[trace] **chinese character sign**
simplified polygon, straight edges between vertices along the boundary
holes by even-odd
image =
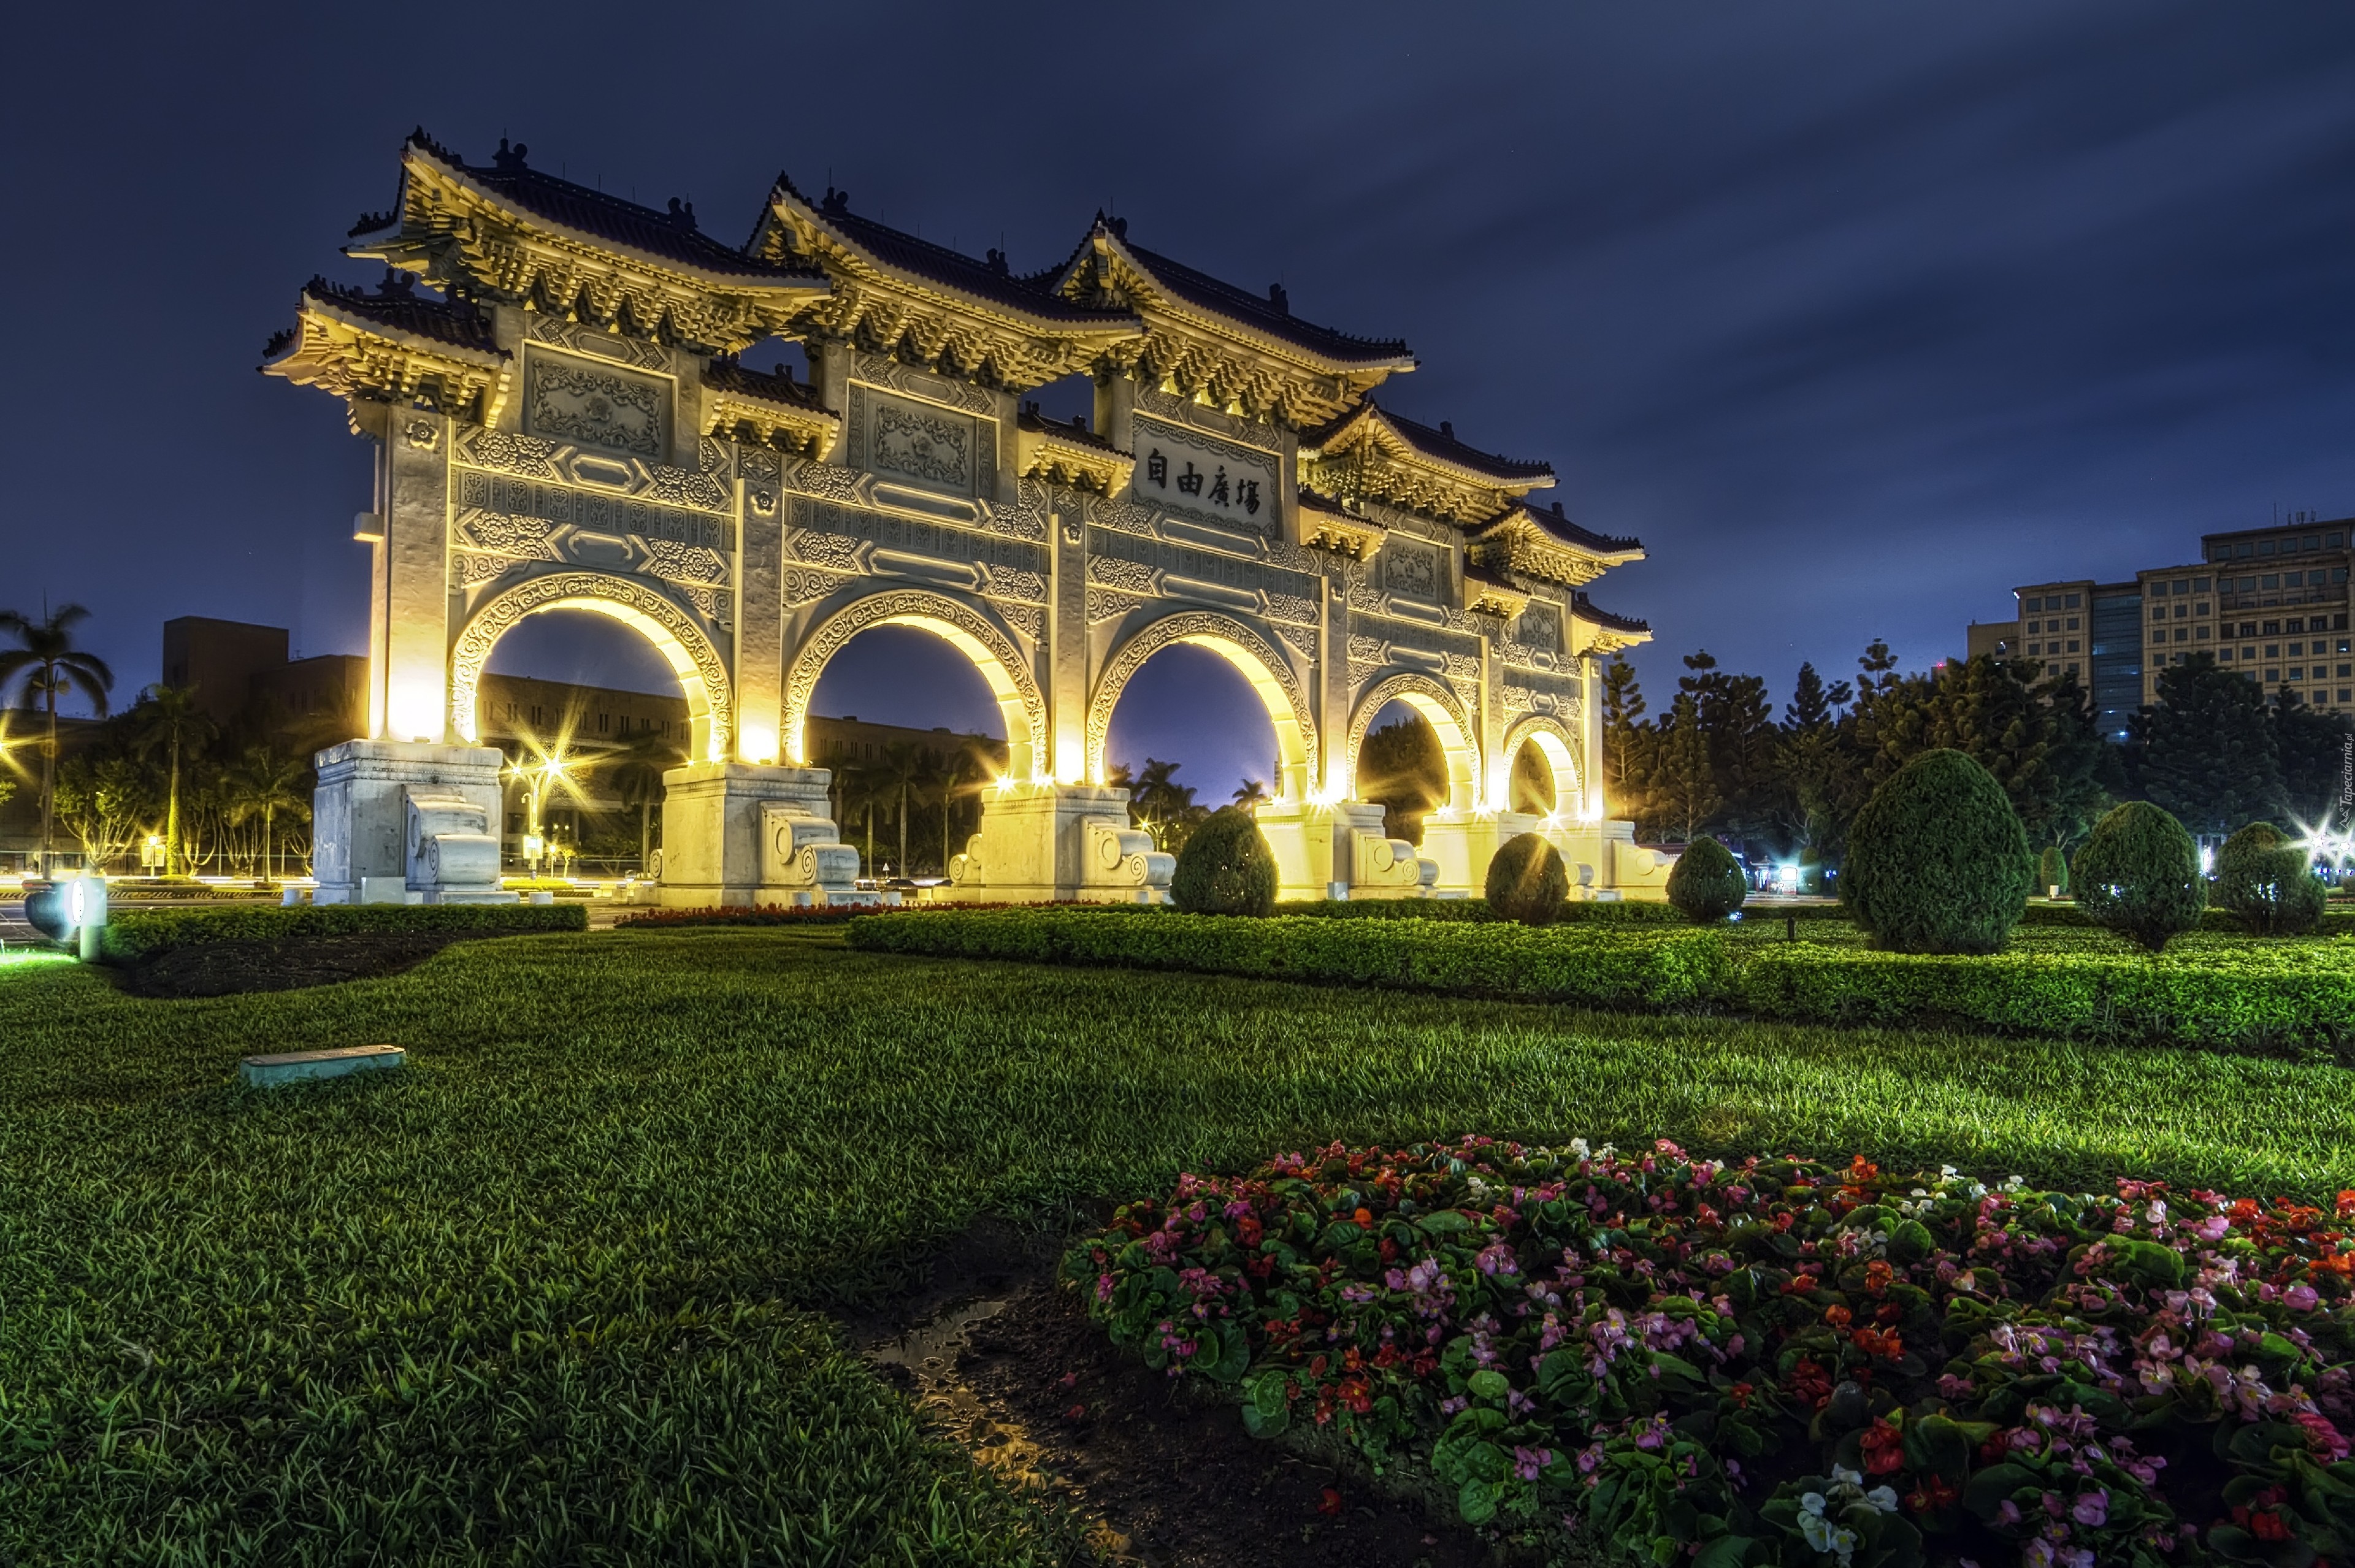
[[[1278,531],[1281,464],[1276,454],[1212,438],[1140,416],[1135,421],[1136,467],[1132,484],[1136,500],[1269,535]]]

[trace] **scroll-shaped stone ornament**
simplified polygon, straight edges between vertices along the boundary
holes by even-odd
[[[786,803],[767,803],[762,807],[762,864],[761,880],[765,885],[806,889],[832,895],[852,893],[858,873],[858,853],[855,847],[839,844],[837,824]]]
[[[1150,834],[1114,819],[1089,819],[1085,825],[1087,835],[1086,873],[1088,883],[1129,888],[1167,889],[1174,872],[1175,856],[1156,849]]]
[[[431,895],[498,891],[500,840],[491,830],[485,807],[457,795],[412,793],[407,796],[407,884],[410,889]]]

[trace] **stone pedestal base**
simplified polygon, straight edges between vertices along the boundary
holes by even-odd
[[[411,862],[411,795],[458,803],[480,813],[484,820],[496,825],[504,809],[499,778],[504,758],[496,748],[403,741],[355,740],[317,753],[313,823],[315,904],[448,901],[513,902],[515,897],[497,889],[495,862],[487,884],[473,874],[463,886],[416,881]]]
[[[856,854],[837,847],[828,803],[829,770],[698,762],[666,772],[659,902],[665,907],[684,908],[876,901],[855,891]]]
[[[1149,835],[1130,827],[1125,791],[1089,785],[1028,785],[986,798],[980,830],[949,867],[954,899],[960,901],[1019,902],[1060,901],[1165,902],[1175,858],[1154,850]]]

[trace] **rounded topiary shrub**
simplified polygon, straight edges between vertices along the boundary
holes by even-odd
[[[2147,802],[2127,802],[2104,816],[2073,863],[2073,884],[2080,907],[2096,923],[2157,953],[2174,936],[2197,926],[2206,901],[2195,841],[2172,815]]]
[[[1530,925],[1546,925],[1558,918],[1568,895],[1569,880],[1565,864],[1553,846],[1535,833],[1522,833],[1506,841],[1491,858],[1485,882],[1485,898],[1492,915]]]
[[[2253,936],[2298,935],[2312,930],[2324,911],[2327,887],[2312,872],[2308,855],[2269,823],[2246,825],[2227,840],[2217,857],[2215,902],[2236,916]]]
[[[2068,861],[2065,854],[2058,846],[2044,848],[2039,858],[2036,886],[2039,890],[2066,893],[2070,887]]]
[[[1882,948],[1909,953],[1984,954],[1998,950],[2021,915],[2036,868],[2018,816],[2001,785],[1977,762],[1958,751],[1941,749],[1915,757],[1877,788],[1855,819],[1841,880],[1841,898],[1859,925]]]
[[[1171,897],[1177,908],[1187,912],[1265,916],[1273,911],[1277,887],[1277,870],[1273,852],[1250,814],[1231,806],[1220,809],[1194,829],[1178,852],[1171,883]]]
[[[1672,867],[1666,887],[1668,901],[1695,923],[1709,923],[1723,919],[1742,907],[1748,889],[1742,869],[1732,854],[1713,837],[1702,837],[1689,844]]]

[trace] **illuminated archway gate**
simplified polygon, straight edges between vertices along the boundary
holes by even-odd
[[[1596,657],[1648,634],[1589,604],[1579,588],[1641,550],[1528,504],[1551,470],[1493,456],[1376,406],[1371,389],[1414,362],[1402,345],[1354,339],[1294,318],[1280,289],[1258,298],[1129,245],[1124,224],[1099,219],[1060,270],[1028,277],[900,235],[779,181],[743,250],[702,236],[688,211],[646,210],[530,170],[519,147],[474,166],[419,135],[406,146],[397,208],[364,219],[347,251],[395,269],[374,293],[314,282],[263,368],[345,396],[356,428],[379,443],[376,501],[357,529],[375,549],[369,736],[338,756],[413,790],[424,773],[496,767],[496,754],[472,748],[474,682],[498,635],[524,614],[564,605],[598,610],[645,634],[679,675],[694,717],[694,760],[669,777],[663,897],[675,903],[841,896],[841,866],[802,732],[814,687],[835,651],[868,625],[918,625],[972,658],[1001,708],[1011,760],[954,876],[958,897],[1149,898],[1169,871],[1103,780],[1112,709],[1146,657],[1181,641],[1220,653],[1262,698],[1279,741],[1276,799],[1258,810],[1291,897],[1475,891],[1502,836],[1544,831],[1604,888],[1624,880],[1626,826],[1602,820]],[[1417,848],[1382,837],[1380,807],[1355,798],[1356,752],[1379,709],[1396,699],[1433,722],[1448,760],[1450,795]],[[1542,817],[1508,812],[1511,754],[1533,742],[1554,767],[1558,799]],[[1078,372],[1093,378],[1092,418],[1053,423],[1020,402],[1022,390]],[[773,336],[802,346],[810,379],[745,369],[733,356]],[[337,895],[361,897],[384,861],[356,818]]]

